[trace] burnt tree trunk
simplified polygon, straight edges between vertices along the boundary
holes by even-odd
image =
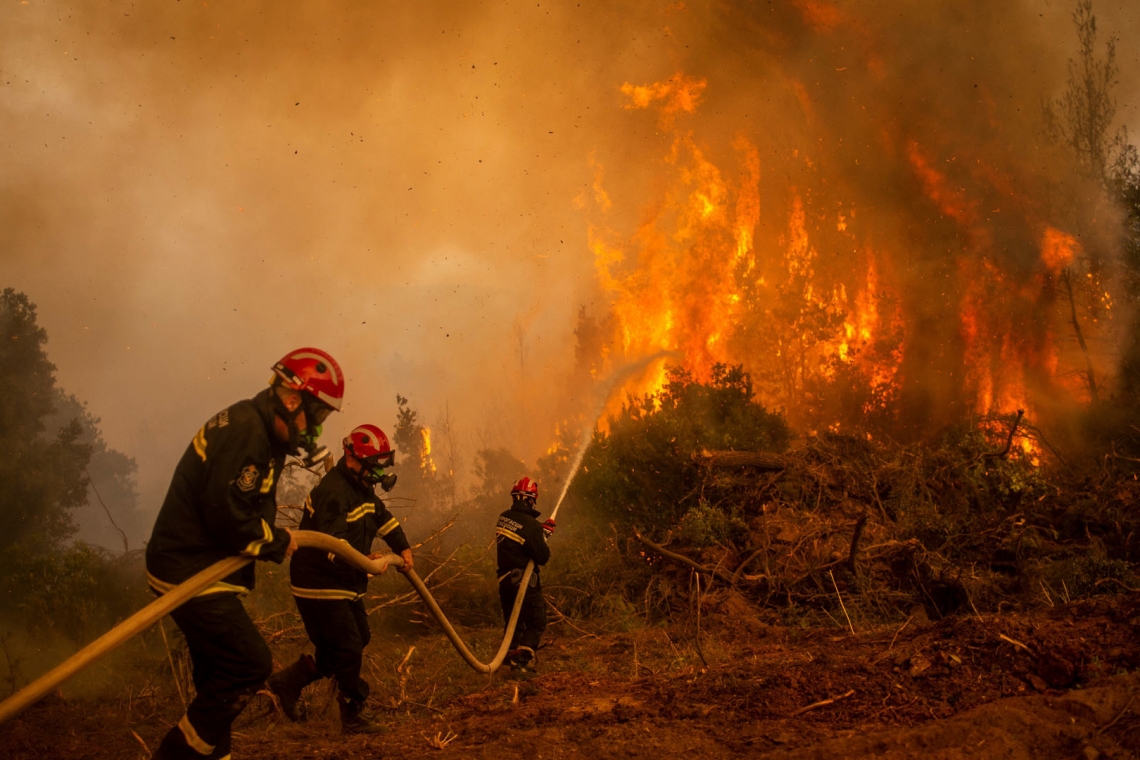
[[[1071,319],[1078,342],[1086,361],[1086,381],[1089,388],[1091,401],[1095,403],[1099,399],[1093,366],[1077,315],[1072,285],[1072,274],[1070,268],[1065,268],[1062,275],[1070,305]]]

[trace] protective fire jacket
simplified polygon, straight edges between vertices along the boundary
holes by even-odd
[[[345,541],[358,551],[366,555],[370,554],[373,540],[378,534],[397,555],[411,547],[403,530],[376,494],[373,487],[363,484],[348,467],[343,456],[335,467],[321,480],[308,497],[299,527],[303,530],[319,531]],[[310,547],[302,547],[291,557],[290,576],[293,595],[308,599],[358,599],[367,591],[368,574],[332,554]]]
[[[499,516],[495,531],[496,535],[498,573],[500,577],[516,569],[525,569],[528,562],[533,560],[536,566],[534,572],[535,577],[539,572],[539,566],[545,565],[551,556],[541,524],[536,519],[541,513],[522,502],[517,502]]]
[[[238,555],[281,562],[291,539],[287,531],[274,525],[277,512],[276,487],[288,449],[273,432],[274,416],[269,388],[251,399],[240,401],[215,415],[197,432],[178,464],[146,548],[146,564],[150,587],[161,595],[217,561]],[[244,592],[254,588],[255,566],[249,564],[199,593]]]

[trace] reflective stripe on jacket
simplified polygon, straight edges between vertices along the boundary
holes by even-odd
[[[267,388],[252,399],[240,401],[215,415],[197,432],[178,463],[146,548],[146,565],[151,588],[161,595],[219,560],[236,555],[282,562],[289,540],[288,532],[276,526],[276,485],[284,464],[286,447],[273,433],[274,414]],[[248,590],[254,587],[254,566],[248,565],[204,590],[201,594]]]
[[[394,553],[401,553],[411,547],[402,528],[375,493],[374,488],[361,483],[342,457],[335,467],[314,488],[306,502],[299,529],[319,531],[344,541],[363,554],[370,555],[374,538],[380,536]],[[314,599],[355,599],[364,594],[368,584],[368,575],[332,554],[309,547],[300,549],[291,557],[290,568],[291,588],[295,596]]]
[[[535,561],[534,576],[538,575],[539,567],[546,564],[550,557],[550,553],[541,524],[536,519],[540,513],[521,503],[517,503],[500,515],[495,529],[497,549],[498,577],[513,570],[524,568],[529,561]]]

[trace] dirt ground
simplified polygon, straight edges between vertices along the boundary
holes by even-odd
[[[997,616],[958,617],[932,622],[919,613],[901,624],[870,631],[769,626],[745,614],[708,615],[699,633],[689,624],[599,635],[561,621],[551,626],[536,675],[518,681],[504,674],[487,677],[466,669],[437,632],[373,642],[369,656],[378,715],[388,731],[373,737],[342,737],[330,689],[321,683],[306,690],[311,719],[300,726],[284,722],[267,697],[258,697],[235,724],[234,757],[270,760],[347,760],[351,758],[610,758],[843,757],[1140,758],[1140,596],[1130,595]],[[182,714],[181,702],[168,684],[100,698],[52,696],[0,728],[0,757],[18,760],[37,758],[140,758]],[[495,631],[473,632],[479,653],[493,649]]]

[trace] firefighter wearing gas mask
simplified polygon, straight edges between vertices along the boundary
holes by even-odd
[[[495,529],[497,548],[499,594],[505,625],[509,620],[527,564],[533,560],[535,566],[526,590],[520,614],[505,662],[514,670],[524,672],[533,668],[541,636],[547,626],[545,602],[540,579],[540,567],[546,564],[551,553],[546,541],[555,530],[555,521],[551,518],[541,523],[537,519],[541,513],[536,509],[539,485],[527,476],[515,482],[511,492],[512,506],[500,515]]]
[[[377,733],[381,728],[365,705],[370,686],[360,676],[363,652],[371,637],[363,599],[370,576],[331,554],[307,547],[299,549],[290,562],[290,580],[295,600],[308,635],[315,648],[315,656],[303,655],[297,662],[270,677],[268,683],[287,717],[295,721],[305,719],[305,709],[300,693],[306,685],[324,676],[336,678],[342,726],[344,733]],[[393,465],[395,452],[383,431],[378,426],[365,424],[356,428],[343,440],[344,456],[309,494],[299,529],[319,531],[345,541],[361,553],[371,556],[373,540],[379,535],[392,551],[402,556],[405,572],[413,567],[412,553],[404,531],[374,491],[377,485],[387,492],[395,485],[396,476],[385,471]]]
[[[197,432],[178,464],[145,551],[150,588],[160,596],[221,559],[237,555],[280,563],[298,547],[289,530],[276,527],[276,488],[287,454],[310,458],[318,451],[316,440],[322,422],[343,403],[344,377],[334,358],[320,349],[305,348],[291,352],[274,365],[270,386],[251,399],[240,401],[215,415]],[[191,658],[196,695],[179,723],[167,733],[152,758],[170,760],[230,757],[231,724],[272,672],[271,652],[238,597],[254,588],[255,568],[251,563],[211,586],[170,614],[185,636]]]

